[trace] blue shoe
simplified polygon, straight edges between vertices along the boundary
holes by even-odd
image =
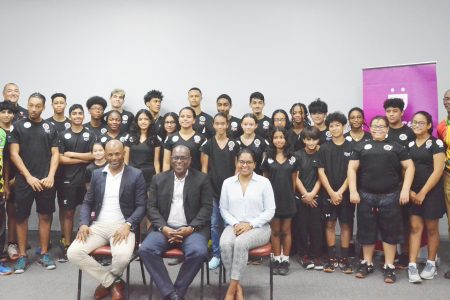
[[[24,273],[29,264],[28,259],[26,256],[21,256],[17,261],[14,267],[14,272],[15,274],[19,274]]]
[[[38,261],[42,266],[48,270],[52,270],[56,268],[56,267],[55,263],[52,257],[47,253],[46,253],[42,255],[41,255]]]
[[[13,273],[13,270],[9,267],[5,266],[4,264],[0,262],[0,275],[8,275]]]
[[[208,266],[209,270],[213,270],[219,267],[220,265],[221,259],[217,257],[211,257],[213,258],[209,261]]]

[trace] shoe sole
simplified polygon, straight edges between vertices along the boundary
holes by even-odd
[[[14,274],[21,274],[25,272],[25,270],[21,269],[20,270],[16,270],[15,269]]]
[[[327,273],[332,273],[336,271],[333,269],[323,269],[323,271]]]
[[[309,265],[305,267],[306,270],[310,270],[315,268],[315,266],[313,265]]]
[[[417,280],[413,280],[409,279],[409,282],[414,284],[418,284],[422,283],[422,280],[418,279]]]
[[[437,275],[437,273],[436,273],[431,277],[424,277],[420,276],[422,280],[423,279],[426,280],[430,280],[434,279]]]
[[[52,270],[56,269],[56,265],[54,265],[44,266],[42,262],[39,261],[38,263],[43,266],[46,270]]]
[[[323,267],[314,267],[314,270],[321,271],[323,271]]]
[[[366,278],[366,276],[360,273],[356,273],[355,276],[357,278],[362,279]]]
[[[353,274],[353,270],[342,270],[341,269],[342,273],[347,274]]]
[[[57,262],[61,263],[65,263],[69,261],[65,259],[57,259]]]
[[[387,279],[384,279],[384,282],[388,284],[392,284],[395,283],[395,280],[389,278],[385,278]]]
[[[10,275],[14,273],[15,272],[12,271],[8,272],[4,272],[0,273],[0,277],[2,275]]]

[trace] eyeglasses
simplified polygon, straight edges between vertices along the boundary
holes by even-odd
[[[388,127],[386,126],[381,126],[383,125],[378,126],[374,125],[376,126],[372,126],[370,127],[374,130],[382,130]]]
[[[412,121],[412,125],[415,126],[419,127],[423,127],[427,125],[427,122],[421,121]]]
[[[189,159],[191,157],[189,156],[172,156],[171,159],[173,161],[185,161]]]
[[[245,164],[247,165],[251,165],[255,163],[252,161],[239,160],[238,163],[242,165],[246,165]]]

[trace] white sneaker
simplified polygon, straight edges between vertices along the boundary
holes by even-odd
[[[10,259],[11,260],[15,260],[19,258],[18,245],[15,243],[10,243],[7,248],[7,252]]]
[[[410,265],[408,267],[408,272],[409,282],[412,283],[421,283],[422,281],[421,276],[420,278],[419,273],[417,267],[418,266],[414,266]]]
[[[427,262],[424,269],[422,271],[420,275],[421,278],[424,279],[429,280],[434,279],[434,278],[437,274],[437,270],[436,266],[432,265],[431,263]]]
[[[216,257],[212,257],[208,264],[208,268],[211,270],[213,270],[219,267],[220,266],[220,262],[221,262],[220,258]]]

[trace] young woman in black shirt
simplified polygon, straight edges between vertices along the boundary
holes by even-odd
[[[365,121],[364,111],[358,107],[353,107],[348,113],[348,119],[350,127],[350,131],[347,132],[344,136],[346,140],[350,142],[354,145],[361,141],[371,140],[371,136],[369,132],[364,131]]]
[[[255,153],[255,167],[254,172],[262,176],[261,163],[265,155],[266,148],[269,144],[266,139],[260,136],[256,135],[255,131],[258,125],[258,121],[256,117],[251,113],[246,113],[241,119],[241,125],[243,132],[238,141],[241,149],[248,148]]]
[[[108,129],[106,133],[100,136],[100,142],[105,146],[108,141],[113,140],[117,140],[121,141],[124,145],[124,149],[125,153],[124,157],[124,161],[127,165],[129,162],[129,148],[127,145],[129,134],[121,130],[122,116],[119,111],[113,110],[108,113],[107,120]]]
[[[175,112],[167,112],[162,118],[162,126],[158,133],[158,139],[161,143],[160,153],[160,157],[159,162],[160,160],[160,166],[159,170],[155,170],[157,174],[158,173],[162,171],[164,158],[164,149],[162,144],[169,135],[173,134],[178,131],[179,131],[180,127],[179,123],[178,116]]]

